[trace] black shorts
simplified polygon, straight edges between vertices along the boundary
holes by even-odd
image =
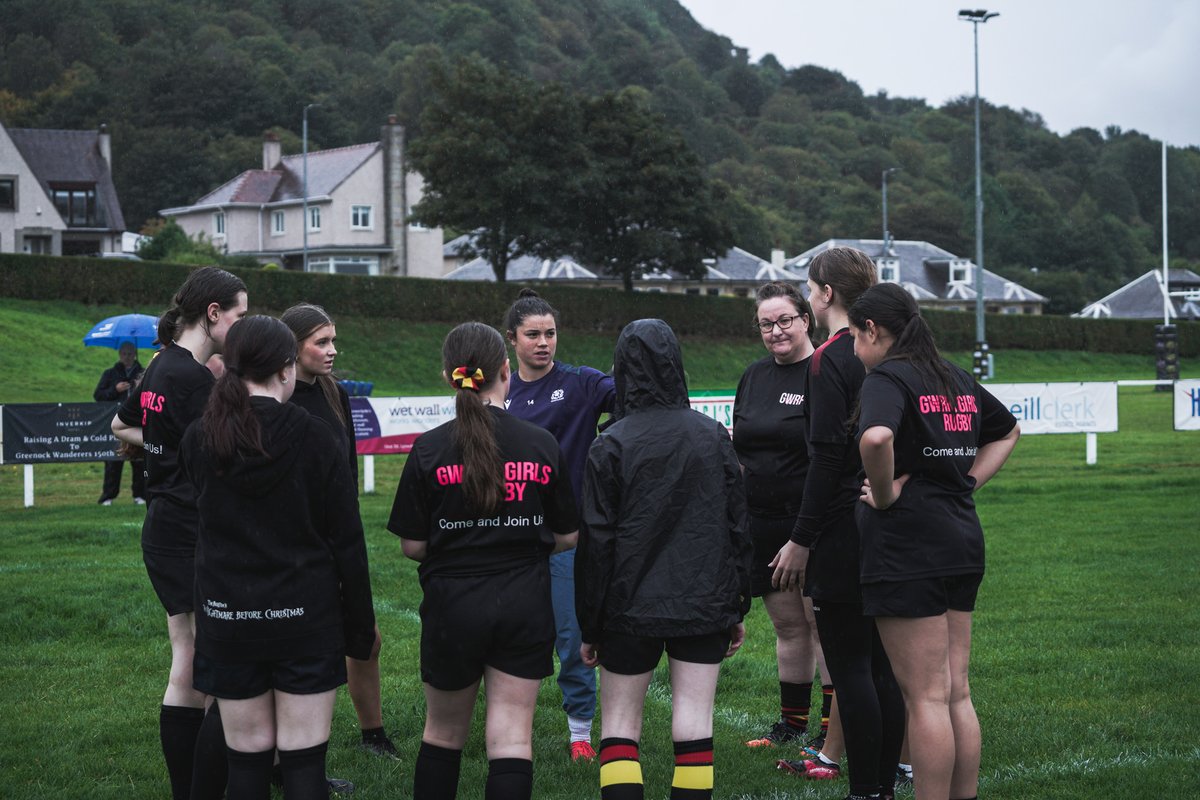
[[[599,659],[602,666],[610,672],[625,675],[637,675],[652,671],[657,666],[665,649],[668,656],[677,661],[702,664],[717,664],[723,660],[730,644],[730,631],[724,630],[719,632],[692,636],[676,637],[648,637],[605,631],[599,646]]]
[[[210,658],[197,651],[193,659],[193,688],[218,699],[237,700],[253,698],[272,690],[301,695],[322,693],[336,688],[346,683],[345,657],[339,653],[301,658],[253,662],[233,662]]]
[[[197,509],[185,507],[162,498],[155,498],[148,506],[142,530],[143,559],[152,585],[162,605],[169,616],[192,612],[194,608],[194,591],[195,573],[194,558],[199,519]]]
[[[549,566],[545,559],[495,575],[454,577],[433,575],[423,582],[424,597],[420,606],[421,628],[421,680],[442,692],[467,688],[481,678],[485,665],[515,677],[540,680],[554,673],[552,657],[556,635],[550,588]]]
[[[788,542],[795,523],[795,515],[773,518],[758,517],[751,515],[749,527],[753,548],[753,557],[751,571],[751,593],[753,597],[760,597],[778,590],[772,587],[771,582],[774,569],[768,566],[784,545]]]
[[[194,591],[195,575],[194,556],[172,555],[143,551],[143,559],[152,585],[162,605],[169,616],[192,612],[194,608]]]
[[[914,618],[938,616],[949,610],[968,612],[974,611],[978,591],[983,577],[982,573],[928,578],[917,580],[863,584],[863,613],[869,616]]]

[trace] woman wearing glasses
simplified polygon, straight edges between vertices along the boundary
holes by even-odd
[[[776,648],[780,696],[780,719],[767,733],[746,743],[751,747],[767,747],[801,742],[809,727],[809,714],[814,672],[820,652],[810,599],[797,592],[778,591],[771,584],[773,559],[789,539],[800,505],[809,462],[804,422],[805,382],[809,360],[814,350],[810,336],[811,308],[795,287],[785,282],[770,282],[757,289],[755,326],[769,355],[749,365],[739,382],[734,404],[733,442],[743,470],[750,516],[750,529],[754,555],[751,576],[752,595],[761,599],[776,632]],[[810,778],[836,778],[841,774],[836,760],[841,752],[823,760],[816,756],[796,762]],[[832,698],[832,685],[822,668],[826,707]],[[822,708],[822,730],[827,724],[829,708]],[[822,743],[816,737],[811,746],[819,752]]]

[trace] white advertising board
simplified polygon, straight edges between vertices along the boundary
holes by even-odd
[[[1018,420],[1022,434],[1056,434],[1118,432],[1118,388],[1115,382],[1051,383],[995,384],[988,382],[984,387],[1000,400]]]
[[[1174,383],[1174,430],[1200,430],[1200,380],[1181,380]]]

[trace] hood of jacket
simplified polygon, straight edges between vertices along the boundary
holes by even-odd
[[[305,433],[311,417],[307,411],[291,403],[280,403],[271,398],[251,397],[250,404],[262,430],[262,443],[266,454],[251,452],[240,454],[232,463],[218,471],[217,477],[240,494],[261,497],[271,491],[278,483],[289,475],[295,462],[308,442]]]
[[[613,416],[617,420],[629,413],[657,408],[685,408],[689,406],[686,383],[680,346],[670,326],[660,319],[642,319],[629,323],[619,336],[614,352],[613,375],[616,388],[616,406]]]

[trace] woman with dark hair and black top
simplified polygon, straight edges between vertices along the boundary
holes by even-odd
[[[773,583],[784,591],[802,588],[812,599],[821,646],[835,687],[848,764],[851,800],[893,796],[904,725],[904,704],[872,618],[863,614],[859,572],[859,535],[854,516],[861,488],[861,459],[849,425],[859,400],[865,370],[853,353],[853,340],[848,329],[848,308],[877,281],[876,266],[866,254],[852,248],[836,247],[820,252],[809,265],[809,301],[818,322],[833,333],[810,359],[805,396],[810,463],[801,506],[790,541],[782,547],[773,564]]]
[[[374,620],[366,551],[354,483],[345,460],[326,457],[342,445],[331,428],[288,400],[295,385],[296,342],[289,328],[276,318],[256,316],[231,327],[225,352],[225,372],[216,384],[201,419],[189,427],[180,445],[181,468],[195,487],[200,524],[196,555],[197,636],[193,678],[196,689],[220,699],[229,768],[229,800],[267,797],[277,749],[287,800],[326,799],[325,759],[337,686],[345,682],[345,657],[367,658],[373,641]]]
[[[859,446],[866,475],[857,516],[862,539],[861,572],[864,613],[873,616],[904,695],[916,795],[923,800],[966,800],[977,795],[980,748],[979,725],[970,696],[968,676],[972,613],[984,570],[983,536],[973,494],[999,471],[1015,447],[1020,431],[1013,414],[965,371],[943,360],[913,298],[898,285],[882,284],[867,291],[848,310],[855,353],[867,369],[858,421]]]
[[[327,423],[336,434],[346,455],[357,492],[358,478],[358,461],[355,436],[348,394],[332,376],[333,365],[338,352],[336,345],[337,334],[333,320],[323,308],[317,305],[305,303],[292,306],[280,318],[292,331],[297,342],[296,377],[295,388],[290,401]],[[380,756],[398,758],[398,753],[383,728],[379,658],[381,639],[376,626],[374,643],[369,659],[346,658],[347,687],[359,721],[363,749]]]
[[[112,423],[113,433],[122,441],[145,449],[147,514],[142,529],[142,553],[152,585],[165,610],[171,646],[171,670],[160,713],[160,736],[174,799],[179,800],[219,792],[223,785],[202,790],[192,787],[193,777],[204,783],[215,771],[206,766],[193,770],[206,699],[205,694],[193,688],[192,669],[194,643],[194,557],[198,525],[194,488],[179,470],[178,445],[188,425],[202,414],[215,380],[204,364],[223,349],[229,328],[247,313],[247,290],[241,279],[216,267],[204,267],[191,272],[159,320],[157,337],[163,348],[150,363],[137,390],[126,397]],[[212,713],[205,738],[220,741],[219,717]]]
[[[456,797],[462,750],[468,736],[481,678],[486,690],[486,737],[489,766],[485,799],[530,798],[532,791],[532,722],[541,679],[551,674],[555,629],[550,597],[549,555],[575,546],[577,514],[559,446],[552,434],[503,411],[511,377],[504,340],[495,329],[475,321],[453,328],[443,344],[443,375],[455,392],[456,418],[418,437],[405,463],[387,528],[401,537],[404,555],[417,561],[424,599],[421,605],[421,674],[426,696],[426,721],[414,774],[414,797],[431,800]]]
[[[713,791],[713,707],[721,662],[734,654],[745,640],[744,615],[749,609],[751,551],[741,470],[728,433],[720,424],[690,409],[680,348],[672,329],[662,320],[646,319],[627,324],[616,343],[613,372],[617,390],[615,421],[591,445],[585,479],[580,545],[576,568],[576,606],[583,637],[581,655],[588,666],[600,665],[602,724],[600,781],[602,800],[641,800],[644,790],[639,754],[645,698],[656,665],[666,651],[670,668],[675,765],[671,798],[710,799]]]
[[[810,306],[795,287],[782,281],[761,285],[756,294],[755,328],[770,355],[748,366],[738,385],[733,408],[733,442],[743,469],[754,552],[751,586],[753,596],[760,597],[776,632],[776,648],[781,705],[780,719],[765,735],[747,742],[749,747],[771,747],[791,742],[800,743],[808,729],[814,671],[821,656],[810,599],[797,592],[777,592],[771,584],[773,570],[769,565],[790,536],[800,504],[808,468],[808,453],[804,421],[805,381],[813,347],[810,332],[813,322]],[[799,760],[805,778],[830,779],[840,777],[840,725],[835,724],[833,750],[820,757],[832,698],[832,683],[822,663],[823,699],[821,734],[812,739],[813,757]]]
[[[570,477],[574,500],[579,504],[589,445],[595,438],[599,417],[614,410],[615,388],[613,378],[598,370],[555,360],[559,332],[559,313],[532,289],[524,288],[505,316],[504,329],[517,360],[517,371],[512,375],[506,407],[511,414],[548,430],[560,444]],[[572,760],[592,760],[596,754],[591,744],[591,727],[595,712],[596,694],[594,669],[584,664],[580,657],[581,636],[575,610],[574,549],[553,555],[550,562],[553,606],[557,630],[556,649],[560,662],[558,679],[569,728],[569,752]]]

